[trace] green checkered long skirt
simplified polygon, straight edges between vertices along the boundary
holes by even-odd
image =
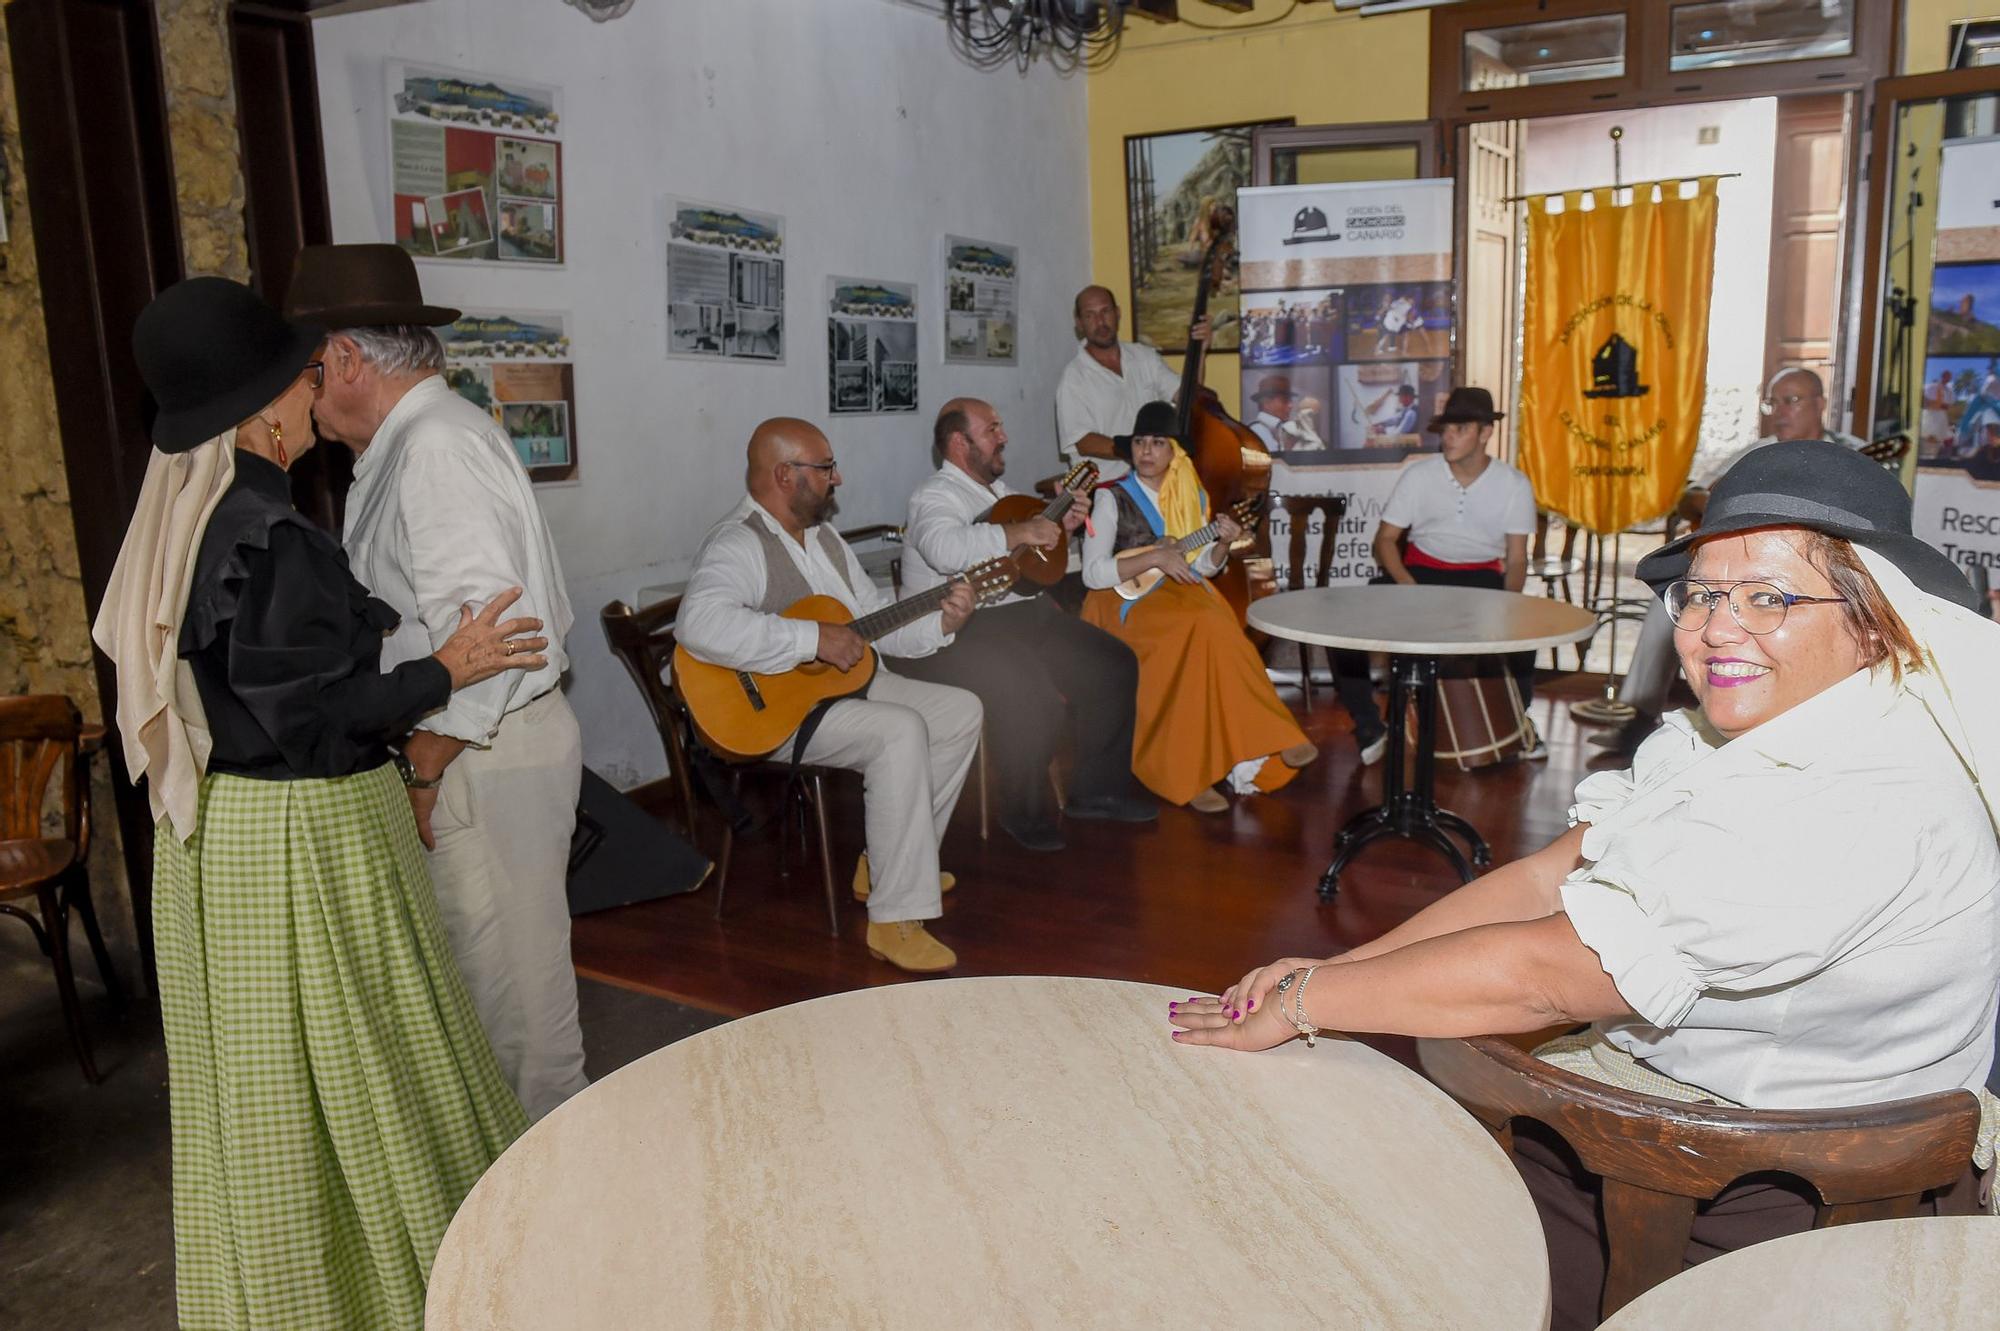
[[[183,845],[163,823],[156,837],[155,923],[158,969],[169,1063],[178,1313],[183,1328],[419,1328],[431,1261],[456,1208],[485,1169],[526,1127],[525,1115],[500,1073],[447,946],[405,791],[391,766],[344,778],[275,782],[212,774],[203,780],[197,832]]]

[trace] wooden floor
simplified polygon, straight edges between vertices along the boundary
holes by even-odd
[[[1322,906],[1314,890],[1339,825],[1379,799],[1381,768],[1361,769],[1345,713],[1323,687],[1302,723],[1321,747],[1322,758],[1280,793],[1238,801],[1228,815],[1203,815],[1170,806],[1152,827],[1068,822],[1066,852],[1039,855],[1022,849],[995,826],[990,840],[979,839],[975,788],[969,783],[943,848],[943,864],[960,879],[933,929],[961,958],[954,975],[1049,974],[1134,979],[1212,991],[1279,955],[1327,955],[1373,938],[1420,909],[1456,881],[1440,856],[1399,841],[1376,843],[1345,872],[1337,902]],[[842,937],[829,937],[817,862],[794,853],[790,878],[779,878],[774,832],[739,841],[724,920],[716,921],[714,879],[697,893],[585,916],[574,921],[573,954],[580,974],[721,1013],[739,1015],[863,986],[915,979],[869,957],[862,943],[866,914],[847,887],[862,843],[859,780],[840,780],[834,799],[833,841]],[[1496,864],[1535,848],[1562,832],[1574,785],[1597,753],[1568,714],[1567,701],[1595,695],[1602,677],[1568,676],[1545,682],[1530,710],[1552,750],[1548,761],[1463,773],[1448,767],[1439,777],[1440,803],[1468,817],[1492,843]],[[720,840],[714,827],[705,830],[704,849],[713,855]],[[1281,687],[1280,694],[1299,712],[1298,690]]]

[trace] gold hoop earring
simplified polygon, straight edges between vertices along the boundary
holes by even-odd
[[[278,454],[278,462],[281,467],[288,466],[288,455],[284,446],[282,428],[277,422],[265,421],[266,427],[272,443]]]

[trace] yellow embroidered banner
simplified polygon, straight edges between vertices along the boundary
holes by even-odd
[[[1529,201],[1523,367],[1519,405],[1520,460],[1541,506],[1588,530],[1610,534],[1669,513],[1683,490],[1697,441],[1704,397],[1717,199],[1715,177],[1702,177],[1685,199],[1678,180],[1632,186],[1632,202],[1617,206],[1609,189],[1541,197]],[[1564,203],[1559,213],[1548,206],[1558,196]]]

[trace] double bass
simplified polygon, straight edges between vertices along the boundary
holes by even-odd
[[[1189,339],[1178,397],[1177,427],[1215,512],[1234,509],[1250,501],[1261,510],[1271,487],[1271,455],[1263,442],[1254,432],[1224,409],[1216,393],[1202,384],[1206,345]],[[1243,623],[1250,601],[1275,591],[1275,581],[1268,575],[1269,535],[1263,524],[1246,524],[1246,534],[1233,545],[1229,562],[1213,582]],[[1190,321],[1197,324],[1206,316],[1210,291],[1220,285],[1235,246],[1235,210],[1228,205],[1216,204],[1208,217],[1211,241],[1203,257]],[[1267,575],[1254,581],[1247,562],[1247,556],[1261,557]]]

